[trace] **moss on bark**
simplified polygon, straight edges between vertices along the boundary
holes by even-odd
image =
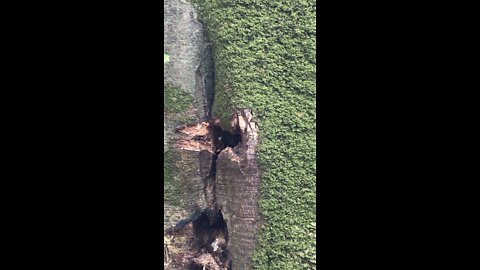
[[[242,0],[234,1],[212,0],[193,0],[205,24],[214,53],[216,95],[213,107],[214,115],[221,118],[223,122],[229,121],[231,114],[240,108],[250,108],[259,124],[260,138],[258,156],[262,171],[260,209],[264,222],[258,240],[258,245],[253,261],[256,269],[316,269],[316,201],[316,59],[316,0]]]
[[[192,95],[185,91],[180,88],[169,83],[164,83],[164,111],[168,113],[176,113],[184,111],[192,105],[193,99]]]

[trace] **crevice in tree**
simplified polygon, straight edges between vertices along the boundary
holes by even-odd
[[[225,220],[216,198],[217,192],[217,160],[222,151],[228,148],[233,149],[241,143],[242,133],[239,126],[228,130],[224,129],[214,117],[212,109],[215,98],[215,92],[213,52],[212,47],[208,42],[195,74],[195,93],[196,107],[201,109],[197,116],[202,121],[177,128],[176,132],[181,134],[175,145],[179,149],[197,152],[200,165],[200,177],[203,182],[203,190],[207,206],[204,210],[198,211],[177,223],[177,225],[166,232],[174,241],[176,236],[188,236],[188,243],[175,252],[178,256],[172,258],[173,264],[180,265],[189,269],[216,270],[228,270],[232,268],[232,257],[228,248],[228,228]]]
[[[199,256],[192,260],[191,269],[210,269],[230,269],[231,260],[227,249],[228,235],[227,226],[220,211],[215,217],[213,224],[210,216],[206,212],[193,222],[193,232],[195,241],[194,248],[199,251]]]
[[[200,256],[193,260],[192,269],[216,269],[215,263],[222,269],[231,269],[231,258],[227,249],[228,237],[228,231],[227,226],[223,218],[223,215],[219,209],[216,198],[216,187],[217,159],[222,150],[228,147],[235,148],[241,141],[240,129],[236,129],[232,132],[224,130],[217,122],[212,120],[208,124],[209,138],[212,144],[213,153],[211,161],[210,171],[208,175],[204,180],[204,191],[208,202],[208,188],[212,196],[211,203],[204,213],[197,219],[193,222],[194,234],[197,241],[197,246]],[[203,254],[211,254],[211,257]]]
[[[213,145],[214,157],[213,155],[211,169],[209,176],[216,176],[216,163],[218,156],[222,150],[228,147],[235,148],[241,141],[241,136],[239,128],[235,128],[233,132],[230,132],[226,130],[223,130],[221,126],[214,121],[210,121],[209,130],[210,137]]]
[[[217,161],[220,154],[226,148],[234,148],[241,143],[241,132],[239,127],[228,130],[224,130],[219,124],[218,120],[209,119],[209,120],[202,122],[184,126],[177,129],[177,131],[186,137],[178,143],[180,147],[188,147],[188,149],[205,149],[199,152],[199,160],[211,159],[209,171],[203,179],[203,190],[205,198],[208,204],[207,209],[190,217],[180,221],[169,233],[174,234],[181,231],[189,226],[193,227],[193,238],[190,244],[188,255],[183,256],[190,262],[189,269],[215,269],[226,270],[231,269],[232,260],[227,247],[228,239],[228,229],[222,213],[218,205],[216,196],[217,192],[216,176],[217,174]]]
[[[202,95],[201,99],[207,102],[203,104],[204,114],[205,119],[211,119],[213,116],[212,111],[212,107],[214,102],[215,96],[215,84],[214,79],[215,75],[215,71],[213,59],[213,51],[212,47],[208,41],[208,36],[205,36],[207,42],[205,45],[204,52],[198,68],[195,73],[195,79],[196,91]]]
[[[205,50],[205,58],[208,59],[206,62],[209,63],[209,68],[206,69],[204,80],[205,80],[205,88],[207,104],[207,108],[206,113],[207,119],[209,119],[213,118],[212,109],[215,97],[215,71],[213,57],[213,49],[209,42],[208,44],[209,39],[207,35],[207,42]]]
[[[173,69],[169,74],[176,75],[175,80],[183,81],[185,85],[195,84],[192,90],[193,98],[192,109],[184,113],[196,118],[198,122],[185,125],[176,129],[177,134],[173,137],[174,141],[174,148],[184,154],[185,159],[178,162],[187,173],[180,175],[179,179],[185,192],[178,196],[187,196],[194,193],[185,203],[171,211],[179,214],[169,219],[175,222],[181,219],[176,225],[165,232],[164,249],[164,263],[167,256],[171,259],[173,269],[180,269],[227,270],[232,268],[232,256],[236,264],[241,265],[244,255],[242,250],[238,248],[239,238],[238,234],[244,234],[250,230],[241,230],[243,225],[233,218],[237,216],[237,206],[251,207],[250,201],[238,200],[233,201],[236,207],[225,207],[232,203],[231,196],[225,200],[226,194],[231,195],[231,190],[242,190],[237,180],[245,176],[242,172],[237,171],[236,164],[243,165],[249,161],[245,149],[249,150],[250,136],[245,136],[247,129],[242,125],[242,132],[238,123],[234,123],[241,114],[240,109],[233,114],[232,124],[237,128],[223,129],[215,118],[212,108],[215,100],[215,86],[214,49],[210,42],[206,31],[202,31],[205,39],[200,40],[198,36],[199,46],[194,46],[195,54],[186,67],[183,63],[177,66],[182,68],[188,67],[188,73],[195,71],[185,79],[183,74],[177,74],[177,69]],[[235,226],[236,230],[230,232],[231,243],[229,243],[227,222],[231,227]],[[231,158],[235,159],[232,166],[228,167]],[[231,149],[235,150],[236,156],[231,153]],[[192,20],[196,19],[191,11]],[[241,145],[242,135],[245,142]],[[219,172],[217,176],[217,160]],[[202,187],[205,198],[201,193]],[[168,248],[172,251],[169,256]],[[199,171],[196,163],[198,159]],[[185,123],[182,117],[181,123]]]

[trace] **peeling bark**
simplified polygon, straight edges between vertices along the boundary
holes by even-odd
[[[256,245],[256,236],[260,218],[258,210],[260,171],[257,164],[255,153],[258,141],[258,129],[249,110],[243,110],[236,113],[228,130],[224,130],[219,125],[219,121],[202,122],[181,127],[176,130],[179,136],[176,147],[183,170],[179,173],[181,179],[189,179],[189,186],[185,188],[185,192],[190,196],[186,203],[187,210],[198,215],[184,219],[168,232],[174,236],[176,231],[182,231],[184,225],[193,226],[193,230],[190,235],[189,243],[184,246],[189,252],[177,250],[177,257],[183,252],[182,259],[178,259],[171,265],[184,266],[200,265],[208,269],[251,269],[251,257]],[[196,166],[186,166],[194,164],[194,160],[199,160]],[[216,264],[211,263],[210,255],[215,260]]]
[[[258,131],[249,110],[243,110],[236,113],[230,127],[221,127],[220,122],[212,117],[211,109],[214,98],[213,65],[212,53],[207,41],[203,26],[198,21],[193,7],[184,0],[164,0],[165,26],[164,45],[172,60],[165,65],[164,80],[182,89],[192,100],[185,110],[172,110],[164,113],[164,153],[169,152],[174,158],[167,162],[170,170],[169,189],[172,193],[168,200],[164,200],[164,269],[209,269],[222,270],[251,268],[251,255],[255,246],[255,241],[259,218],[257,203],[259,188],[259,170],[256,164],[255,154]],[[194,119],[190,121],[179,121],[183,118]],[[177,127],[187,122],[195,122]]]
[[[164,95],[164,105],[168,105],[172,109],[164,111],[164,153],[169,155],[169,159],[164,161],[164,177],[169,177],[164,186],[164,190],[170,193],[164,197],[164,269],[191,269],[193,265],[193,260],[201,249],[198,245],[193,224],[211,204],[214,196],[207,188],[214,153],[204,121],[208,118],[213,86],[213,61],[203,26],[197,19],[195,10],[191,4],[182,0],[164,0],[164,49],[170,56],[170,61],[164,65],[164,83],[173,86],[169,89],[164,87],[164,92],[182,90],[168,95]],[[178,128],[183,123],[199,123]]]
[[[212,140],[210,136],[209,127],[209,123],[205,122],[201,122],[201,123],[189,125],[177,129],[178,133],[182,134],[182,137],[177,141],[176,146],[180,149],[192,151],[205,151],[209,152],[213,155],[213,149]]]

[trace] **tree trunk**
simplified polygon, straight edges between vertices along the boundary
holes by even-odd
[[[197,16],[192,6],[182,0],[164,0],[164,44],[166,52],[170,55],[170,61],[165,65],[164,80],[166,84],[164,88],[165,105],[164,118],[164,151],[165,155],[164,168],[164,261],[165,269],[192,269],[194,265],[207,269],[251,269],[251,256],[254,249],[259,217],[257,202],[259,194],[259,172],[255,155],[258,131],[249,110],[233,112],[231,126],[223,127],[211,116],[211,108],[214,97],[212,53],[209,48],[203,26],[196,20]]]

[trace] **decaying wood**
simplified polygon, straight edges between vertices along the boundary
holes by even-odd
[[[201,255],[197,258],[194,258],[193,260],[194,264],[201,266],[206,270],[222,270],[215,260],[211,254],[207,253]]]
[[[242,139],[241,143],[233,149],[228,147],[220,153],[217,160],[217,173],[216,177],[217,191],[217,203],[222,213],[227,224],[228,232],[228,243],[227,247],[232,258],[232,269],[251,269],[251,257],[256,245],[256,236],[260,220],[258,205],[260,178],[260,171],[256,159],[255,153],[258,141],[258,128],[255,122],[253,122],[250,110],[242,110],[236,114],[232,123],[232,128],[240,127]]]
[[[179,179],[189,179],[190,186],[185,188],[185,193],[191,196],[186,205],[189,212],[206,213],[214,220],[218,214],[222,216],[226,225],[226,232],[197,226],[209,226],[192,220],[193,231],[187,236],[189,244],[173,252],[169,249],[171,259],[175,257],[172,252],[183,259],[173,260],[172,266],[179,262],[184,266],[194,263],[207,269],[251,269],[251,257],[256,245],[256,236],[260,220],[258,205],[260,173],[256,160],[256,149],[258,141],[258,128],[249,110],[242,110],[235,114],[230,130],[240,131],[241,139],[239,144],[233,147],[226,147],[219,150],[214,142],[221,140],[212,138],[211,125],[218,123],[214,121],[198,123],[182,127],[176,131],[181,135],[176,146],[179,156],[179,163],[182,170],[179,174]],[[197,147],[190,147],[195,144],[202,145]],[[217,153],[216,161],[213,153]],[[188,144],[187,150],[183,147]]]

